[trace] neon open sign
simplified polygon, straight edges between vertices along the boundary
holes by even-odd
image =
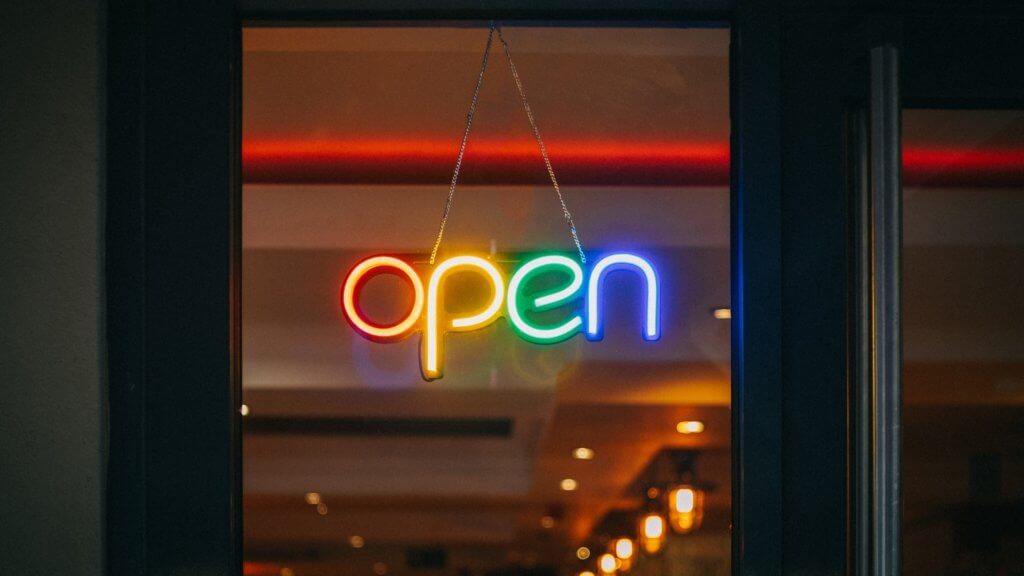
[[[415,332],[422,332],[421,369],[424,379],[431,380],[443,377],[445,333],[476,330],[491,324],[500,316],[505,316],[516,333],[528,341],[544,344],[561,342],[582,331],[589,341],[603,338],[602,287],[608,273],[622,269],[634,271],[644,284],[643,339],[651,341],[660,338],[660,289],[656,269],[645,259],[632,253],[614,253],[603,256],[586,272],[577,261],[563,255],[544,255],[532,257],[520,263],[507,283],[500,269],[488,259],[470,255],[455,256],[439,262],[430,273],[425,287],[422,279],[407,261],[391,256],[374,256],[357,263],[346,276],[341,293],[342,312],[350,325],[364,337],[379,342],[391,342],[403,339]],[[407,313],[401,320],[389,325],[378,324],[365,317],[358,305],[360,292],[368,280],[379,274],[391,274],[400,277],[411,287],[413,298]],[[476,272],[491,284],[492,294],[484,308],[468,315],[447,317],[443,303],[445,279],[453,272]],[[569,304],[582,296],[585,301],[584,311],[574,313],[562,321],[548,325],[541,325],[527,317],[527,312],[548,310]],[[565,279],[556,287],[538,291],[528,289],[531,281],[552,271]]]

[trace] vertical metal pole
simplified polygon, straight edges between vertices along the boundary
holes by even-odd
[[[873,349],[872,384],[873,434],[872,563],[874,576],[899,576],[901,567],[901,469],[902,347],[900,313],[900,255],[902,246],[900,101],[898,79],[898,51],[893,45],[883,45],[871,49],[870,123],[872,260],[871,264]]]

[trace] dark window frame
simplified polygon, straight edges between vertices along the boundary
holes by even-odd
[[[749,49],[733,55],[733,73],[752,79],[740,85],[733,79],[734,189],[733,196],[734,351],[734,403],[748,415],[734,418],[736,481],[734,485],[734,570],[738,573],[780,573],[782,553],[781,510],[780,248],[779,217],[778,115],[748,114],[746,109],[777,110],[778,27],[758,25],[745,37],[736,20],[773,18],[774,11],[748,10],[737,17],[720,1],[686,3],[609,1],[598,7],[577,8],[572,3],[508,2],[505,8],[462,10],[455,1],[420,10],[415,2],[394,1],[346,10],[278,11],[258,6],[242,13],[229,2],[209,2],[201,7],[119,0],[110,5],[109,53],[107,277],[110,374],[110,459],[108,473],[107,553],[109,574],[238,573],[241,565],[241,513],[238,325],[240,146],[240,25],[298,20],[359,22],[421,20],[505,20],[728,24]],[[752,341],[772,344],[742,347]]]

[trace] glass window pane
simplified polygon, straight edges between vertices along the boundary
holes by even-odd
[[[244,34],[243,338],[245,574],[488,576],[599,572],[601,555],[618,550],[622,558],[608,565],[615,573],[728,575],[730,548],[728,31],[703,29],[514,27],[504,33],[588,260],[578,268],[581,287],[546,308],[535,300],[571,285],[579,259],[501,47],[496,37],[438,260],[429,264],[488,31],[478,27],[248,28]],[[524,277],[514,293],[513,275],[545,254],[562,263]],[[376,260],[364,283],[351,281],[351,272],[373,255],[399,260]],[[623,253],[616,270],[600,275],[602,258]],[[436,271],[463,256],[476,257],[444,276]],[[497,301],[500,318],[469,320]],[[599,319],[603,340],[581,334]],[[543,331],[567,326],[566,339]],[[458,319],[470,324],[468,331],[451,330]],[[507,303],[523,308],[517,324]],[[487,275],[491,265],[502,278],[493,284]],[[344,286],[353,287],[347,309]],[[636,541],[642,526],[650,538]]]
[[[906,575],[995,575],[1024,573],[1024,296],[1024,111],[974,111],[916,110],[904,112],[904,282],[903,287],[905,368],[904,429],[904,563]]]

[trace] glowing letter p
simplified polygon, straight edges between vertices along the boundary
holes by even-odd
[[[443,373],[443,339],[441,313],[441,282],[447,274],[458,268],[469,268],[478,270],[488,278],[493,287],[493,298],[484,310],[472,316],[453,318],[448,326],[444,326],[444,331],[465,331],[480,328],[494,321],[500,313],[504,299],[504,281],[496,267],[490,262],[482,258],[473,256],[457,256],[444,261],[437,266],[430,277],[427,293],[426,314],[426,325],[423,341],[421,367],[424,378],[430,380],[440,378]]]

